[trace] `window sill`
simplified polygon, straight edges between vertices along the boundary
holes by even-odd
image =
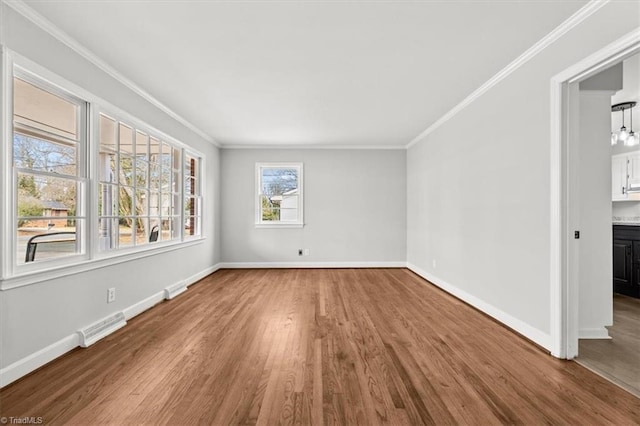
[[[277,228],[303,228],[305,224],[301,223],[255,223],[255,228],[267,229],[270,228],[272,229]]]
[[[105,267],[135,260],[196,245],[203,243],[206,239],[205,236],[175,243],[169,243],[164,245],[147,247],[133,251],[123,252],[101,253],[92,259],[88,260],[83,260],[75,264],[58,265],[51,268],[28,271],[21,271],[10,277],[0,279],[0,291],[8,290],[41,282],[85,272]]]

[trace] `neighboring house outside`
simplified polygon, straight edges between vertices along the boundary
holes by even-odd
[[[42,219],[29,221],[29,225],[33,227],[48,228],[51,224],[55,227],[66,227],[67,225],[68,208],[63,203],[56,201],[40,201],[43,209],[42,216],[51,217],[51,219]]]
[[[280,221],[285,222],[293,222],[298,220],[298,188],[285,192],[281,195],[277,195],[270,198],[270,200],[275,206],[279,206],[280,214]]]

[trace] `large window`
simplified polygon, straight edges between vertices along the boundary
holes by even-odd
[[[15,201],[15,235],[16,263],[20,264],[45,259],[54,259],[83,252],[82,235],[86,220],[82,204],[85,173],[84,156],[86,117],[86,103],[34,79],[17,76],[13,78],[13,161]]]
[[[87,260],[107,258],[118,259],[108,254],[122,249],[127,253],[158,247],[166,247],[188,240],[196,240],[202,236],[203,215],[202,155],[79,88],[41,69],[51,80],[38,77],[16,65],[8,81],[12,98],[6,99],[12,116],[12,137],[0,151],[3,164],[3,192],[8,190],[8,207],[3,206],[3,226],[12,231],[12,237],[2,239],[0,243],[7,268],[1,272],[3,278],[34,271],[44,271]],[[113,114],[106,111],[120,111]]]
[[[303,226],[303,167],[301,163],[276,164],[272,163],[256,163],[256,185],[257,189],[256,208],[256,226]]]
[[[181,199],[182,149],[143,130],[100,113],[99,188],[98,204],[100,248],[104,250],[144,245],[161,241],[175,240],[181,237],[181,222],[180,205]]]

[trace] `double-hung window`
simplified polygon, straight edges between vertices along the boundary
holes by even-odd
[[[256,170],[256,227],[303,227],[303,163],[256,163]]]
[[[87,103],[34,77],[16,72],[13,79],[13,175],[15,210],[15,232],[14,236],[15,264],[20,265],[39,259],[54,259],[82,253],[85,249],[83,236],[86,223],[84,204],[86,171],[85,156]]]

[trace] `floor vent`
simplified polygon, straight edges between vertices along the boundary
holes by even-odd
[[[104,337],[121,328],[126,325],[125,317],[123,312],[118,312],[84,329],[78,331],[80,338],[80,345],[83,347],[87,347]]]
[[[166,300],[169,300],[177,296],[187,290],[186,282],[183,281],[178,283],[171,286],[169,286],[164,289],[165,297]]]

